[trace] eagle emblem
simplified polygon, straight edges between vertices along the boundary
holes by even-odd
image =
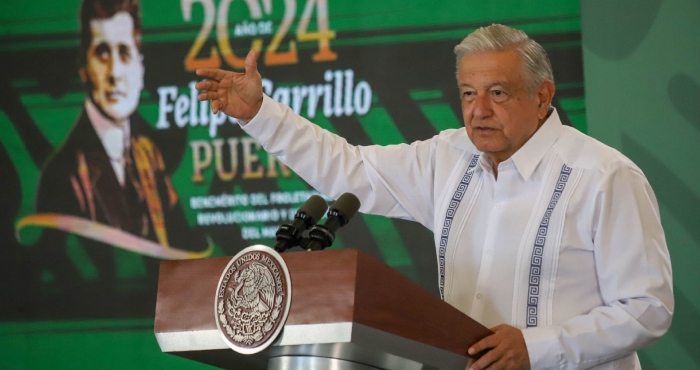
[[[243,353],[254,353],[264,348],[273,341],[283,325],[289,309],[289,298],[291,291],[291,284],[289,280],[289,274],[283,261],[275,251],[267,247],[262,250],[255,249],[246,253],[242,252],[258,246],[253,246],[246,249],[233,258],[222,275],[217,292],[216,306],[217,322],[220,330],[231,348]],[[260,348],[262,342],[268,343]]]
[[[275,298],[275,292],[272,274],[265,266],[257,262],[253,262],[241,273],[236,273],[234,280],[239,284],[233,292],[231,299],[234,302],[233,307],[242,307],[253,312],[263,313],[269,311],[274,304]]]

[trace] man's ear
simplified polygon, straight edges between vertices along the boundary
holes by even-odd
[[[540,120],[545,119],[547,115],[556,90],[554,83],[550,80],[544,80],[540,85],[536,93],[536,97],[538,101],[538,117]]]
[[[145,72],[145,64],[143,63],[144,59],[144,55],[140,52],[138,53],[139,57],[140,64],[142,75],[142,77]]]
[[[83,67],[79,68],[79,75],[82,83],[87,92],[88,92],[90,95],[93,88],[93,85],[89,75],[86,67]]]

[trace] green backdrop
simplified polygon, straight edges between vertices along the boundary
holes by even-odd
[[[694,164],[700,157],[700,43],[700,2],[691,0],[670,0],[619,1],[583,0],[581,6],[587,117],[589,134],[618,149],[639,165],[651,183],[659,202],[662,220],[672,261],[676,306],[671,331],[656,344],[639,354],[645,369],[700,369],[700,295],[698,262],[700,258],[700,172]]]
[[[691,368],[698,367],[697,341],[700,298],[693,284],[698,275],[691,265],[699,260],[696,207],[699,193],[689,159],[697,150],[693,140],[698,135],[700,91],[697,65],[699,49],[694,37],[700,14],[697,1],[623,1],[618,6],[602,1],[433,1],[427,10],[425,1],[413,0],[328,0],[328,23],[335,36],[328,41],[336,59],[313,61],[320,44],[301,41],[295,37],[308,0],[295,0],[296,11],[286,15],[283,0],[272,0],[272,8],[256,16],[243,1],[233,0],[227,9],[219,0],[142,1],[145,78],[138,111],[151,125],[192,230],[207,235],[214,244],[213,256],[232,255],[249,244],[272,244],[268,233],[281,222],[265,221],[214,224],[201,221],[215,213],[281,209],[269,205],[204,209],[194,206],[198,197],[232,194],[241,196],[308,193],[309,187],[292,173],[245,180],[240,172],[232,179],[223,179],[211,165],[203,169],[201,181],[193,181],[197,161],[194,147],[222,139],[245,140],[245,135],[234,125],[224,121],[215,134],[201,126],[176,127],[172,113],[164,113],[160,88],[174,88],[177,94],[189,94],[189,84],[196,80],[190,63],[218,57],[220,68],[236,67],[222,47],[221,32],[207,28],[207,17],[228,11],[226,32],[233,54],[243,57],[256,37],[267,51],[280,34],[278,52],[288,52],[292,41],[297,42],[297,61],[274,64],[261,59],[260,71],[274,86],[273,92],[328,82],[324,73],[353,71],[355,85],[365,82],[372,88],[368,111],[328,116],[319,105],[313,121],[357,144],[409,142],[426,138],[445,128],[460,126],[459,100],[454,80],[453,46],[475,28],[498,21],[524,30],[545,46],[553,62],[557,87],[556,105],[566,123],[621,149],[644,169],[659,197],[673,263],[678,309],[671,333],[640,355],[645,368]],[[55,261],[38,252],[36,242],[42,230],[33,229],[15,233],[16,222],[33,214],[36,190],[43,164],[65,139],[79,115],[85,96],[77,71],[79,1],[3,1],[0,10],[0,205],[0,369],[77,368],[207,368],[200,364],[160,353],[152,331],[156,281],[146,271],[157,260],[107,245],[101,251],[116,263],[116,289],[102,292],[115,307],[107,313],[91,306],[92,295],[71,294],[71,303],[63,293],[72,286],[63,284]],[[341,231],[334,247],[359,246],[436,294],[436,265],[432,234],[410,223],[362,215]],[[86,285],[100,285],[99,272],[79,239],[72,239],[64,245],[56,245],[56,255],[64,256]],[[270,161],[261,150],[246,153],[264,167]],[[309,32],[319,29],[318,9],[312,9]],[[168,129],[157,128],[161,116],[171,122]],[[303,115],[310,116],[307,100],[298,106]],[[283,205],[291,210],[302,202],[298,200]],[[290,29],[283,33],[285,19]]]

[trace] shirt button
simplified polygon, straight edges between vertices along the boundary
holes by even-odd
[[[497,210],[499,210],[501,207],[501,205],[499,204],[497,204],[493,207]]]
[[[480,299],[484,296],[483,295],[479,293],[480,294],[476,294],[476,298],[479,299]]]
[[[487,255],[490,255],[492,251],[491,249],[487,249],[486,252]]]

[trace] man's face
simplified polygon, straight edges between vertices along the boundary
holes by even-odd
[[[469,137],[477,149],[485,153],[496,163],[506,160],[521,147],[537,130],[543,117],[538,94],[536,91],[532,98],[528,97],[526,82],[524,78],[519,55],[514,49],[501,51],[492,51],[464,56],[459,65],[458,80],[461,97],[461,104],[464,123]]]
[[[142,57],[137,47],[134,36],[133,19],[127,12],[118,12],[112,18],[91,20],[92,42],[87,52],[87,64],[81,71],[81,76],[84,81],[89,81],[91,86],[91,96],[96,105],[106,116],[117,124],[121,126],[137,107],[143,85],[143,69]]]

